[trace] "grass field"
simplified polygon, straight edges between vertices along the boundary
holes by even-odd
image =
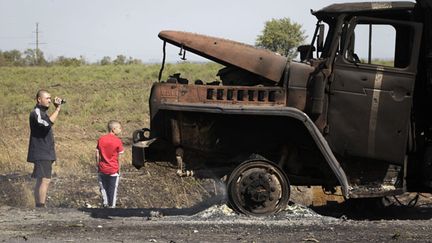
[[[37,90],[43,88],[48,90],[52,96],[59,96],[67,100],[54,127],[57,154],[58,160],[53,170],[58,174],[70,173],[74,174],[94,172],[94,150],[97,138],[104,133],[107,121],[114,119],[120,120],[124,127],[122,137],[126,147],[125,159],[130,162],[130,138],[133,131],[140,128],[148,126],[148,100],[151,84],[157,81],[160,65],[95,66],[90,65],[78,67],[0,67],[0,83],[2,95],[0,97],[1,124],[2,123],[0,142],[0,173],[4,174],[16,172],[31,172],[32,165],[26,162],[29,133],[28,116],[35,103],[34,97]],[[213,63],[194,64],[190,63],[181,64],[166,64],[162,80],[166,80],[168,74],[178,73],[192,81],[199,78],[203,80],[210,81],[217,79],[216,74],[220,66]]]

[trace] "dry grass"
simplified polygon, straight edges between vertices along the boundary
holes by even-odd
[[[148,101],[149,93],[152,83],[157,79],[160,65],[126,65],[124,66],[40,67],[8,67],[0,69],[0,84],[2,88],[0,98],[1,125],[0,150],[0,173],[31,172],[32,165],[26,162],[29,132],[28,121],[28,115],[35,103],[33,98],[37,90],[41,88],[48,89],[51,95],[63,97],[67,100],[54,127],[54,133],[56,141],[57,161],[54,169],[57,174],[74,174],[94,172],[94,150],[97,138],[105,132],[106,123],[112,119],[118,119],[123,125],[124,129],[122,139],[127,149],[130,147],[130,138],[133,131],[149,125],[148,110]],[[197,64],[184,63],[186,64],[168,64],[165,68],[163,79],[166,79],[168,74],[179,72],[192,81],[198,78],[206,80],[214,80],[219,65],[211,63]],[[129,148],[125,153],[126,162],[130,161],[131,156]]]
[[[175,169],[162,166],[150,165],[138,172],[131,164],[131,136],[133,131],[149,125],[148,98],[152,83],[157,79],[160,65],[129,65],[122,66],[43,67],[9,67],[0,69],[0,105],[0,120],[1,124],[0,151],[0,204],[24,207],[34,207],[33,190],[34,181],[29,178],[33,165],[26,162],[29,134],[28,116],[35,103],[33,98],[37,90],[41,88],[48,89],[52,96],[59,96],[68,99],[53,129],[56,142],[57,160],[53,167],[54,175],[49,191],[48,205],[58,207],[84,207],[88,204],[97,206],[100,201],[95,171],[94,152],[97,138],[105,133],[106,123],[112,119],[118,119],[123,125],[123,133],[121,137],[125,145],[123,173],[119,189],[119,207],[190,207],[211,194],[196,180],[192,178],[178,178],[175,174]],[[220,66],[212,63],[196,64],[168,64],[165,68],[163,79],[167,79],[166,75],[179,72],[185,77],[192,81],[199,78],[208,81],[216,79],[215,75]]]
[[[0,192],[2,192],[2,199],[0,205],[7,205],[19,207],[24,208],[30,208],[34,207],[34,200],[32,186],[30,186],[29,182],[22,179],[15,180],[1,180]]]
[[[128,165],[123,170],[121,176],[118,190],[117,207],[122,208],[189,208],[198,205],[208,204],[225,199],[224,195],[224,187],[217,187],[214,181],[210,180],[198,180],[190,177],[186,178],[178,177],[175,173],[176,169],[171,167],[169,163],[159,163],[155,164],[151,163],[146,165],[146,167],[138,171]],[[47,202],[48,207],[64,207],[68,208],[101,207],[101,201],[96,173],[84,173],[82,172],[76,175],[69,174],[55,175],[52,179],[50,185]],[[25,174],[13,173],[15,174],[0,175],[0,206],[5,205],[26,208],[34,208],[33,192],[34,180],[31,180],[29,174]]]

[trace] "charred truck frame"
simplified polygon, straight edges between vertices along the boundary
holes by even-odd
[[[210,172],[215,176],[228,176],[226,181],[230,205],[238,212],[254,215],[271,214],[285,207],[290,197],[290,185],[319,185],[329,191],[339,186],[345,198],[381,197],[400,194],[407,191],[430,192],[432,188],[432,105],[432,23],[431,1],[419,0],[415,2],[390,2],[334,4],[312,13],[319,20],[311,44],[299,47],[302,61],[290,61],[276,53],[224,39],[177,31],[161,31],[158,36],[164,41],[164,60],[166,42],[226,66],[217,73],[222,83],[205,83],[199,80],[192,83],[176,74],[166,81],[153,84],[149,101],[151,122],[150,129],[137,130],[133,135],[133,164],[138,168],[151,161],[172,161],[177,163],[179,176],[198,175]],[[378,41],[388,41],[373,35],[383,27],[395,37],[389,43],[393,57],[390,62],[382,64],[375,59],[373,49]],[[368,51],[361,58],[357,52],[359,45],[365,45]],[[367,34],[359,34],[358,29],[365,29]],[[366,41],[359,37],[367,35]]]

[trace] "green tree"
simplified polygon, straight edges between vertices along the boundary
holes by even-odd
[[[116,65],[124,65],[126,62],[126,56],[122,55],[117,55],[116,59],[114,61],[113,59],[113,64]]]
[[[113,62],[114,65],[122,65],[126,64],[126,56],[122,55],[117,55],[117,57]]]
[[[30,66],[47,65],[47,61],[45,60],[43,52],[39,49],[35,50],[36,49],[28,49],[24,51],[24,56],[25,54],[24,61],[25,65]]]
[[[284,18],[280,19],[274,19],[267,21],[261,35],[258,35],[256,42],[256,46],[265,48],[278,53],[287,57],[290,59],[294,58],[297,54],[295,47],[299,46],[305,41],[306,37],[301,25],[291,21],[289,18]]]
[[[101,59],[100,64],[103,65],[110,65],[111,63],[111,58],[109,56],[105,56]]]
[[[81,65],[87,65],[88,63],[85,57],[86,56],[80,55],[79,61]]]
[[[85,64],[85,63],[83,64],[81,59],[74,58],[70,58],[62,56],[59,56],[54,62],[53,60],[53,64],[63,66],[70,66],[77,67]]]
[[[10,51],[5,51],[1,53],[3,61],[5,61],[2,63],[6,66],[22,66],[23,64],[22,53],[18,50],[12,50]]]
[[[0,49],[0,66],[7,66],[7,64],[8,64],[6,59],[4,58],[3,53]]]
[[[142,61],[139,59],[133,58],[131,57],[130,56],[126,62],[127,65],[138,64],[142,64]]]

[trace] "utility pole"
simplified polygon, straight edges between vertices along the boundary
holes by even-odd
[[[38,26],[38,22],[36,22],[36,53],[35,57],[36,55],[36,60],[38,60],[37,56],[39,49],[39,33]]]
[[[42,44],[47,44],[45,43],[40,43],[39,40],[39,33],[38,22],[36,22],[36,32],[35,30],[36,36],[36,41],[35,43],[31,43],[36,45],[35,54],[35,61],[36,63],[34,64],[38,65],[39,63],[39,55],[38,57],[39,51],[39,45]]]

